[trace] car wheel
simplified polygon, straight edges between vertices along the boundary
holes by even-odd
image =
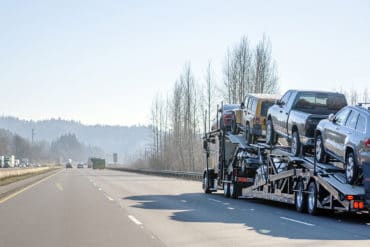
[[[309,183],[308,190],[308,194],[307,205],[307,209],[309,214],[314,215],[317,213],[317,192],[316,183],[313,181]]]
[[[315,143],[315,156],[317,161],[320,162],[326,162],[327,157],[326,159],[327,154],[325,152],[322,137],[320,134],[316,136]]]
[[[219,126],[219,128],[222,130],[224,130],[224,121],[222,116],[220,119]]]
[[[246,124],[245,134],[246,144],[250,144],[254,143],[254,139],[252,134],[251,133],[250,127],[249,124]]]
[[[275,132],[274,132],[272,120],[270,118],[268,121],[267,119],[266,134],[266,144],[273,145],[275,145],[277,141],[277,137]]]
[[[234,113],[232,117],[231,129],[233,134],[239,134],[239,129],[236,122],[236,117]]]
[[[230,186],[229,185],[231,184],[224,182],[223,184],[224,196],[226,197],[230,197]]]
[[[304,212],[306,209],[306,200],[307,200],[306,196],[304,192],[304,185],[302,181],[299,181],[297,185],[297,187],[295,193],[295,202],[296,210],[299,212]]]
[[[352,184],[354,184],[358,177],[358,166],[355,158],[353,152],[349,152],[347,155],[345,165],[345,172],[347,183]]]
[[[300,152],[301,145],[298,132],[296,131],[294,131],[292,135],[291,146],[291,153],[295,156],[299,156]]]

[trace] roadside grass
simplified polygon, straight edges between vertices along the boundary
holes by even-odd
[[[58,169],[60,169],[60,167],[50,167],[50,169],[43,170],[36,172],[24,173],[26,174],[10,176],[5,178],[1,178],[0,181],[0,186],[8,185],[9,184],[22,180],[38,175],[52,171]]]

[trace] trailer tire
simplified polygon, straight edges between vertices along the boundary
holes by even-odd
[[[209,190],[208,175],[206,172],[203,177],[202,186],[204,193],[208,194],[212,192]]]
[[[240,186],[236,183],[232,182],[232,184],[231,182],[229,186],[230,188],[230,197],[234,199],[237,199],[239,197],[240,193]]]
[[[223,186],[224,194],[225,197],[230,197],[230,184],[225,182],[223,182]]]
[[[316,184],[313,180],[312,182],[309,183],[308,188],[308,194],[307,205],[307,209],[309,214],[314,215],[317,213],[317,198],[318,196]]]
[[[302,213],[306,211],[307,202],[307,198],[304,192],[304,185],[302,181],[299,181],[297,184],[295,195],[295,206],[297,211]]]

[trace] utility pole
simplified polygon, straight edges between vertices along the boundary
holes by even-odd
[[[32,145],[34,142],[34,138],[35,132],[33,128],[32,127],[31,136],[31,141]]]

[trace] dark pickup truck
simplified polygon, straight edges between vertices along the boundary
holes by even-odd
[[[283,137],[287,139],[291,147],[291,153],[297,157],[306,147],[314,147],[314,135],[316,127],[320,120],[327,118],[329,114],[334,114],[348,104],[344,95],[340,93],[313,91],[288,90],[276,104],[270,107],[267,114],[266,133],[266,143],[271,144],[276,144],[278,137]]]

